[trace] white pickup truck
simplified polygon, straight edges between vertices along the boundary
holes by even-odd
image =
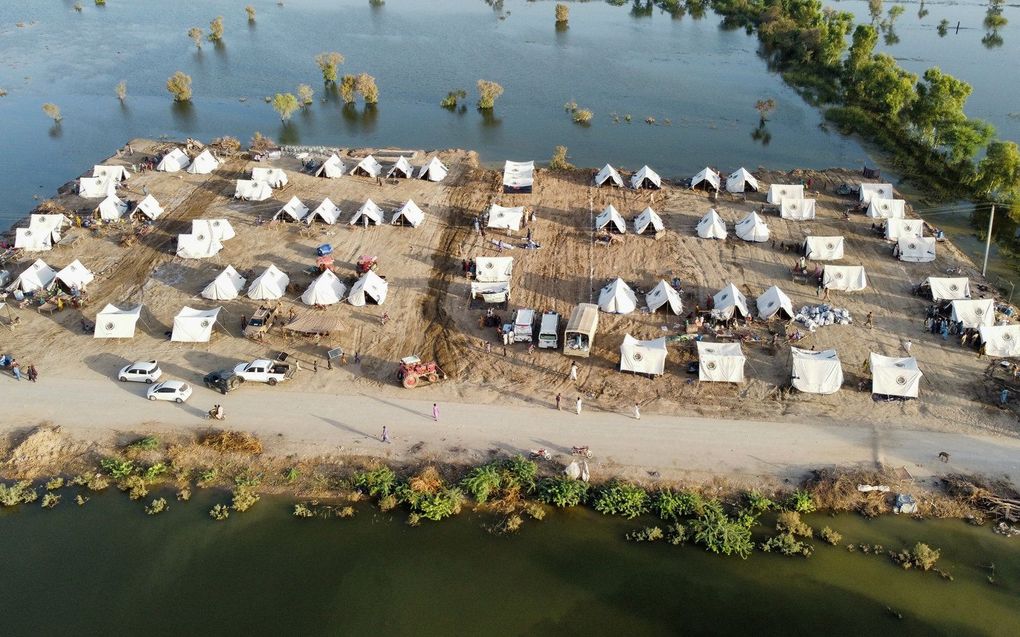
[[[273,361],[266,359],[257,359],[248,363],[242,363],[234,367],[233,373],[247,382],[259,382],[273,385],[291,379],[294,374],[294,366],[289,363],[281,361]]]

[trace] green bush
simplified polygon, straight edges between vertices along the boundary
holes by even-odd
[[[663,521],[674,521],[683,517],[702,514],[704,506],[703,499],[699,493],[688,490],[673,491],[670,487],[657,492],[652,500],[652,509]]]
[[[101,460],[100,464],[101,468],[113,478],[117,480],[126,478],[132,474],[135,470],[135,466],[133,461],[119,458],[106,458]]]
[[[665,534],[661,528],[657,526],[647,527],[631,532],[626,535],[626,539],[629,541],[638,542],[652,542],[661,540],[665,538]]]
[[[577,506],[586,502],[589,490],[589,484],[585,482],[564,476],[544,478],[539,484],[538,491],[538,497],[541,502],[561,508]]]
[[[711,500],[706,502],[702,514],[690,523],[693,540],[713,553],[725,555],[737,555],[746,559],[751,553],[754,547],[750,529],[737,523],[728,517],[719,501]]]
[[[307,505],[303,503],[297,503],[294,505],[293,514],[294,516],[300,518],[311,518],[315,516],[313,509]]]
[[[761,550],[765,552],[775,552],[787,556],[797,556],[810,557],[813,551],[812,546],[799,540],[791,533],[782,533],[772,537],[760,545]]]
[[[32,482],[27,480],[7,485],[0,482],[0,505],[7,507],[34,502],[38,497],[36,490],[32,488]]]
[[[355,474],[353,483],[357,489],[373,497],[384,497],[393,493],[397,482],[396,475],[389,467],[383,466],[372,470],[359,472]]]
[[[917,542],[912,549],[905,549],[898,553],[890,552],[890,557],[905,569],[909,569],[915,567],[924,571],[929,571],[934,569],[940,557],[940,550],[931,548],[925,543]]]
[[[145,513],[150,516],[159,514],[169,509],[166,498],[158,498],[153,500],[150,504],[145,507]]]
[[[808,492],[804,490],[796,490],[791,496],[787,504],[787,508],[798,513],[810,513],[815,511],[816,507],[812,495]]]
[[[63,477],[54,477],[46,482],[45,485],[46,490],[51,491],[59,489],[63,487],[65,482]]]
[[[159,448],[160,442],[158,438],[154,436],[145,436],[134,441],[125,446],[128,449],[146,451],[150,451]]]
[[[649,498],[647,492],[639,486],[614,480],[602,486],[598,491],[593,504],[595,510],[604,515],[617,515],[632,519],[647,511]]]
[[[221,521],[225,520],[229,518],[229,508],[225,505],[221,504],[217,504],[210,510],[209,514],[214,520]]]
[[[148,493],[145,480],[141,476],[133,475],[126,478],[119,486],[124,491],[128,491],[130,499],[137,500],[145,497]]]
[[[752,490],[746,494],[747,504],[750,510],[760,514],[770,510],[775,507],[775,502],[757,490]]]
[[[158,462],[146,468],[143,475],[146,481],[152,482],[161,476],[165,474],[168,470],[167,466],[162,462]]]
[[[500,465],[502,470],[505,474],[504,481],[509,477],[509,484],[518,486],[522,492],[529,493],[534,491],[536,484],[537,466],[535,462],[525,459],[522,455],[518,454],[503,461]]]
[[[233,491],[231,507],[236,511],[243,512],[251,508],[260,498],[259,494],[255,492],[249,487],[239,487]]]
[[[59,503],[61,499],[61,495],[52,493],[44,494],[41,502],[41,506],[48,509],[53,508]]]
[[[450,516],[455,515],[460,512],[464,494],[457,487],[449,487],[440,489],[433,492],[416,491],[406,484],[402,484],[397,487],[396,494],[399,500],[408,505],[412,513],[422,518],[434,521],[438,521]]]
[[[822,540],[833,546],[838,545],[842,540],[842,535],[836,531],[827,526],[820,531],[819,535]]]
[[[488,499],[490,495],[499,490],[502,480],[501,474],[493,462],[473,469],[461,480],[460,485],[470,497],[480,504],[484,504]]]
[[[796,511],[783,511],[777,516],[776,529],[781,532],[788,533],[797,536],[809,538],[813,537],[813,529],[807,524],[801,520],[800,514]]]

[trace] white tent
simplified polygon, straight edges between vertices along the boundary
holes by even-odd
[[[380,176],[382,173],[382,165],[371,155],[368,156],[359,161],[350,171],[350,175],[361,175],[373,178]]]
[[[993,326],[995,322],[995,308],[993,299],[980,299],[968,300],[952,300],[951,305],[951,320],[955,322],[961,321],[964,328],[977,328],[983,326]]]
[[[516,162],[507,160],[504,165],[503,184],[505,192],[514,192],[529,193],[532,191],[534,179],[534,161],[522,162]]]
[[[388,290],[388,283],[374,272],[369,270],[360,277],[355,283],[351,290],[348,301],[351,305],[358,306],[364,306],[369,298],[373,299],[378,305],[382,305],[386,298]]]
[[[609,181],[611,185],[618,187],[623,187],[624,183],[622,178],[617,170],[607,163],[595,176],[594,183],[597,187],[600,187]]]
[[[599,230],[604,228],[611,223],[615,227],[618,232],[622,234],[626,233],[626,223],[623,218],[613,205],[609,204],[595,219],[595,229]]]
[[[887,357],[874,353],[870,353],[870,365],[872,377],[872,393],[882,395],[917,398],[921,378],[923,375],[918,368],[916,359],[912,357],[906,358]]]
[[[288,184],[288,178],[284,170],[278,168],[256,167],[252,169],[252,181],[260,181],[265,183],[272,188],[280,188]]]
[[[710,209],[697,225],[696,229],[699,237],[709,239],[725,239],[727,236],[726,224],[714,209]]]
[[[94,338],[130,338],[134,336],[136,324],[140,316],[142,304],[123,310],[111,304],[107,304],[97,315],[95,321]]]
[[[617,278],[601,289],[598,304],[602,312],[622,314],[628,314],[634,312],[637,308],[637,297],[630,287],[621,279]]]
[[[898,241],[899,260],[907,262],[921,263],[930,262],[935,260],[936,238],[910,237],[903,237],[901,236]]]
[[[659,308],[665,305],[676,315],[682,315],[682,300],[678,291],[671,286],[664,280],[660,280],[660,282],[650,291],[646,295],[646,304],[650,312],[655,312]]]
[[[93,170],[92,177],[103,179],[110,179],[116,182],[126,181],[131,175],[124,166],[102,165],[94,165]]]
[[[518,207],[508,208],[492,204],[489,210],[488,215],[487,227],[501,229],[519,230],[524,216],[524,207]]]
[[[791,347],[792,363],[792,386],[802,392],[820,394],[832,394],[839,391],[843,382],[843,374],[839,357],[835,350],[812,351]]]
[[[177,247],[176,256],[187,259],[196,259],[207,258],[216,255],[223,247],[221,241],[208,233],[191,233],[187,234],[179,234],[177,238]]]
[[[155,198],[150,193],[137,205],[133,213],[141,213],[149,219],[151,220],[155,220],[165,212],[165,211]]]
[[[858,291],[867,288],[867,277],[863,266],[845,266],[825,265],[823,272],[823,286],[828,289],[844,291]]]
[[[64,214],[31,214],[30,219],[29,228],[31,229],[49,234],[53,243],[60,241],[62,229],[71,225],[71,221]]]
[[[268,199],[272,194],[272,190],[268,183],[263,181],[243,180],[237,180],[234,197],[240,199],[252,201],[262,201]]]
[[[178,148],[174,148],[161,159],[156,169],[159,171],[174,173],[184,169],[190,165],[191,161],[187,154]]]
[[[312,306],[322,306],[336,304],[346,295],[347,288],[331,270],[325,270],[313,281],[302,295],[301,299],[304,304]]]
[[[365,203],[356,211],[349,222],[349,225],[354,225],[360,221],[362,223],[373,223],[378,226],[384,222],[384,213],[382,209],[370,199],[367,199]]]
[[[814,219],[816,210],[816,200],[812,199],[797,199],[786,197],[780,203],[780,214],[781,218],[798,221]]]
[[[272,219],[297,222],[301,221],[308,215],[309,209],[297,196],[292,196],[292,198],[279,210],[273,215]]]
[[[30,228],[17,228],[15,232],[15,248],[22,249],[28,252],[51,251],[53,242],[51,232],[45,229]]]
[[[635,189],[647,188],[656,189],[661,189],[661,179],[659,175],[647,165],[645,165],[631,176],[631,187]]]
[[[620,364],[620,371],[628,371],[638,373],[654,375],[660,375],[664,373],[667,351],[666,341],[665,337],[647,341],[638,340],[629,334],[625,334],[620,350],[621,359]]]
[[[726,186],[726,190],[732,193],[742,193],[748,190],[758,191],[759,187],[756,178],[748,171],[742,167],[727,177]]]
[[[195,235],[203,235],[211,237],[219,241],[227,241],[237,236],[230,223],[225,219],[197,219],[192,221],[192,229],[191,233]]]
[[[766,320],[784,311],[787,319],[792,319],[795,315],[791,300],[778,286],[772,286],[764,291],[756,300],[759,317],[764,320]]]
[[[721,184],[719,174],[715,171],[708,167],[706,167],[694,176],[691,181],[691,189],[695,188],[704,183],[705,185],[710,186],[717,191],[720,190]]]
[[[418,227],[425,219],[425,214],[412,200],[408,200],[401,208],[395,211],[391,219],[391,224],[396,225],[406,222],[413,227]]]
[[[8,288],[12,290],[19,289],[25,292],[31,292],[48,288],[54,280],[56,272],[41,259],[38,259],[22,272]]]
[[[904,237],[923,237],[923,221],[919,219],[891,218],[886,221],[886,233],[885,235],[887,240],[896,241]]]
[[[770,231],[766,223],[756,212],[752,211],[743,219],[735,225],[735,233],[742,240],[754,242],[765,242],[769,240],[770,236]]]
[[[789,198],[796,199],[804,199],[804,185],[778,184],[771,184],[767,196],[767,203],[774,205],[780,205],[783,199]]]
[[[265,271],[253,280],[249,286],[247,293],[248,297],[254,300],[275,300],[280,298],[285,294],[289,279],[287,275],[275,267],[275,265],[270,264]]]
[[[905,201],[900,199],[885,199],[873,197],[870,202],[866,214],[869,218],[882,218],[886,219],[893,218],[905,218]]]
[[[83,177],[79,179],[79,195],[84,198],[102,198],[116,194],[116,181],[112,179],[107,179],[91,177]]]
[[[319,167],[315,172],[315,176],[320,177],[333,179],[342,177],[346,171],[346,167],[335,153],[329,156]]]
[[[190,174],[209,174],[219,167],[220,163],[218,159],[206,148],[194,159],[188,167],[186,172]]]
[[[115,221],[120,219],[127,211],[129,205],[120,199],[115,195],[110,195],[100,203],[95,210],[95,212],[101,220],[108,221]]]
[[[892,185],[887,183],[861,183],[859,192],[860,200],[863,204],[869,204],[873,198],[886,199],[894,199],[894,194]]]
[[[305,223],[310,225],[316,218],[327,224],[331,225],[337,222],[341,214],[341,210],[327,197],[321,202],[317,208],[304,218]]]
[[[171,342],[209,342],[213,327],[221,308],[216,308],[208,310],[199,310],[185,306],[174,318]]]
[[[68,289],[75,288],[80,290],[84,290],[86,286],[94,280],[94,275],[79,260],[75,259],[72,263],[59,271],[55,275],[54,280],[63,283]]]
[[[716,382],[730,382],[739,383],[744,381],[744,371],[745,357],[742,352],[740,343],[719,343],[698,341],[697,346],[699,362],[699,381]]]
[[[650,225],[656,234],[664,230],[664,225],[659,215],[650,207],[646,207],[633,221],[635,232],[642,235]]]
[[[409,179],[413,177],[414,172],[413,168],[407,158],[401,155],[387,173],[387,178],[394,177],[403,177]]]
[[[844,238],[841,236],[808,236],[805,240],[804,249],[806,258],[816,261],[828,261],[841,259],[844,255]]]
[[[746,298],[737,288],[734,284],[730,283],[713,296],[713,306],[712,315],[727,319],[731,318],[736,313],[743,317],[751,316],[747,307]]]
[[[434,157],[420,169],[418,173],[418,178],[436,182],[442,181],[448,175],[448,168],[436,157]]]
[[[245,278],[238,273],[231,265],[228,265],[215,279],[202,290],[201,295],[203,298],[222,301],[235,299],[243,289],[246,282]]]
[[[501,282],[510,281],[512,277],[513,261],[513,257],[477,257],[475,260],[475,275],[474,280],[481,282]]]
[[[928,277],[927,282],[931,290],[933,300],[948,300],[969,299],[971,295],[968,277],[945,278],[939,277]]]
[[[1020,325],[1016,324],[998,326],[983,326],[979,327],[980,338],[985,347],[985,354],[991,357],[1020,357]]]

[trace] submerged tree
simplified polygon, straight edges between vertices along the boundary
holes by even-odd
[[[224,31],[223,18],[222,16],[218,16],[210,22],[210,28],[209,41],[218,42],[222,41]]]
[[[122,80],[115,87],[115,93],[119,100],[124,101],[127,96],[127,86],[126,81]]]
[[[342,99],[345,104],[352,104],[355,100],[355,95],[356,77],[352,75],[345,75],[341,80],[339,86],[339,91]]]
[[[1014,141],[996,141],[988,145],[985,156],[978,165],[973,184],[979,194],[990,199],[1004,203],[1015,204],[1020,203],[1020,149]],[[1020,213],[1020,208],[1011,212],[1012,217]]]
[[[446,97],[441,101],[440,105],[444,108],[451,109],[451,110],[455,109],[458,105],[459,100],[466,98],[467,92],[462,89],[456,89],[458,90],[449,91]]]
[[[61,109],[55,104],[51,103],[44,103],[42,106],[42,111],[55,122],[60,122],[62,119]]]
[[[869,13],[872,21],[872,23],[878,22],[883,10],[883,0],[868,0]]]
[[[196,48],[201,49],[202,42],[203,38],[203,31],[198,27],[192,27],[187,32],[188,36],[195,44]]]
[[[297,96],[303,106],[307,106],[313,104],[314,92],[310,85],[304,84],[299,84],[297,88]]]
[[[559,3],[555,5],[555,16],[557,24],[564,24],[568,22],[569,18],[569,8],[566,4]]]
[[[558,145],[555,148],[549,164],[550,169],[557,170],[568,170],[574,167],[568,160],[568,150],[566,146]]]
[[[191,100],[192,94],[192,90],[191,86],[192,80],[190,76],[181,71],[177,71],[168,79],[166,85],[167,89],[173,96],[175,102],[187,102]]]
[[[256,11],[255,7],[251,5],[248,5],[244,8],[247,15],[247,19],[249,23],[256,22]]]
[[[479,109],[488,110],[493,108],[497,99],[503,94],[504,90],[502,86],[495,82],[481,79],[477,83],[477,87],[479,94],[479,99],[477,104]]]
[[[281,121],[288,121],[293,113],[300,107],[297,97],[290,93],[278,93],[273,97],[272,104],[273,108],[281,117]]]
[[[357,76],[355,83],[356,91],[361,94],[364,100],[365,104],[376,104],[378,101],[379,93],[374,77],[366,73],[362,73]]]
[[[322,73],[323,81],[327,83],[336,83],[338,76],[338,68],[344,61],[344,56],[338,52],[324,52],[316,55],[315,60]]]
[[[768,120],[769,115],[776,109],[776,101],[772,98],[768,98],[766,99],[760,99],[756,101],[755,108],[759,113],[761,122],[763,123]]]

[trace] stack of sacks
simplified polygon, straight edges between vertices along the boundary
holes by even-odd
[[[809,331],[814,332],[817,327],[836,324],[845,325],[851,324],[853,320],[849,311],[843,308],[837,308],[824,304],[815,306],[806,306],[802,307],[793,320],[804,325]]]

